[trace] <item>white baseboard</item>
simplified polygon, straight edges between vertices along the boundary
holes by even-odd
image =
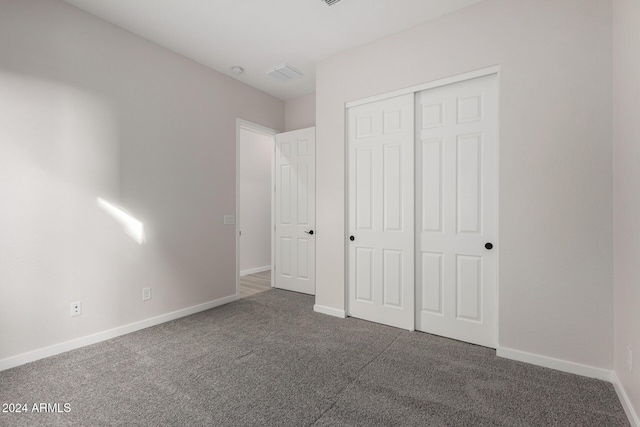
[[[254,274],[270,270],[272,266],[269,265],[265,266],[259,267],[243,270],[240,271],[240,276],[251,275],[249,274]]]
[[[502,347],[497,347],[496,352],[497,356],[549,368],[561,371],[611,382],[611,375],[612,371],[608,370],[549,357]]]
[[[347,317],[345,311],[323,306],[318,305],[314,305],[314,311],[320,313],[327,315],[336,317],[343,318],[343,319]]]
[[[44,358],[100,342],[123,335],[173,320],[203,311],[229,303],[238,299],[238,294],[179,310],[112,329],[50,346],[0,360],[0,371],[8,369]]]
[[[635,411],[627,394],[614,370],[611,374],[611,381],[613,384],[616,392],[621,402],[631,426],[632,427],[640,427],[640,418]]]

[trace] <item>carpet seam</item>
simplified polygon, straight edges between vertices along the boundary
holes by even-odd
[[[340,396],[358,380],[362,372],[370,365],[375,361],[390,347],[394,344],[399,337],[404,331],[399,331],[398,333],[389,344],[385,347],[357,372],[352,381],[351,381],[340,390],[336,393],[335,398],[331,406],[321,413],[309,426],[310,427],[314,425],[328,412],[333,408],[339,399]]]

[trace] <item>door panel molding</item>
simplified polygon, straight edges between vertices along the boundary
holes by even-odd
[[[414,200],[414,96],[411,94],[348,109],[348,214],[347,246],[348,260],[348,312],[351,316],[410,330],[414,328]]]
[[[497,76],[494,74],[416,93],[416,163],[417,167],[416,194],[416,279],[416,329],[422,331],[493,348],[497,348],[497,249],[484,248],[487,241],[498,247],[498,192],[497,131],[498,121]],[[437,114],[425,114],[425,110],[436,104],[442,107]],[[440,265],[432,259],[434,253],[440,255]],[[431,141],[439,141],[439,151],[433,148]],[[440,204],[438,212],[440,218],[434,213],[436,204]],[[439,121],[437,126],[433,125],[436,115]],[[435,303],[434,298],[438,298],[439,305]]]
[[[315,291],[315,154],[315,127],[277,134],[275,145],[275,213],[274,217],[275,229],[275,260],[273,285],[277,288],[314,295]]]
[[[347,133],[346,137],[347,181],[346,202],[347,240],[346,303],[347,315],[412,330],[416,329],[490,347],[497,348],[498,324],[498,80],[499,66],[495,66],[352,102],[346,104]],[[412,125],[409,169],[397,162],[406,146],[397,141],[406,123],[402,109],[390,105],[405,96],[411,99]],[[395,173],[398,169],[415,171],[410,195],[414,216],[409,222],[399,216],[396,207],[402,205],[405,192],[393,193],[399,182]],[[402,239],[382,244],[375,236],[401,236],[408,226],[412,227],[410,252],[404,252],[392,247]],[[410,273],[412,289],[394,289],[388,285],[407,275],[407,270],[398,270],[397,266],[408,253],[413,260]],[[413,302],[410,309],[412,320],[405,323],[397,310],[394,316],[383,313],[409,294]],[[378,144],[376,138],[395,138]],[[493,243],[493,249],[484,248],[487,242]],[[408,183],[400,180],[400,187],[405,188]]]

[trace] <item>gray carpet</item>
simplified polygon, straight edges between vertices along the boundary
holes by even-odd
[[[365,426],[388,425],[431,426],[629,426],[612,384],[495,357],[493,350],[422,333],[413,333],[355,319],[338,319],[312,312],[313,297],[279,290],[270,290],[234,303],[114,339],[8,370],[0,373],[0,403],[70,403],[70,413],[0,413],[0,426],[46,426],[63,425],[86,426],[136,425],[163,426]]]

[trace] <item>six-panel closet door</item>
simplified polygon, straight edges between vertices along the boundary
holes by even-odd
[[[414,329],[414,169],[414,94],[409,94],[348,109],[349,179],[349,251],[349,315],[367,320],[411,330]]]
[[[348,108],[348,206],[349,212],[348,235],[348,312],[350,316],[411,330],[418,330],[490,347],[496,347],[496,289],[497,259],[494,247],[497,243],[497,78],[496,74]]]
[[[496,348],[496,285],[497,261],[495,245],[497,245],[497,78],[495,74],[416,93],[416,329],[488,347]]]

